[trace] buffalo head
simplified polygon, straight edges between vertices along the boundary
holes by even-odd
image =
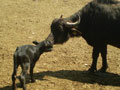
[[[56,19],[54,19],[51,25],[51,32],[48,37],[44,40],[45,46],[51,46],[52,48],[53,44],[62,44],[67,41],[70,37],[81,36],[81,32],[77,30],[78,28],[79,23],[80,25],[80,18],[78,15],[77,20],[76,18],[74,22],[71,20],[67,18],[62,18],[62,15],[60,18]],[[38,41],[34,41],[32,42],[36,45],[40,43]]]
[[[54,44],[62,44],[67,41],[70,37],[78,36],[82,35],[81,34],[77,29],[80,22],[80,18],[79,16],[75,22],[72,22],[71,20],[64,18],[63,19],[61,15],[61,17],[57,19],[54,19],[51,25],[51,32],[54,39]]]

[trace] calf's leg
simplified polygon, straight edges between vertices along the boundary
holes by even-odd
[[[16,82],[16,77],[18,65],[14,65],[14,70],[12,76],[12,90],[16,90],[16,85],[15,80]]]
[[[23,90],[26,90],[26,84],[25,86],[26,82],[26,78],[27,72],[29,68],[30,64],[29,66],[29,63],[24,63],[20,66],[22,67],[22,71],[20,77],[21,86],[23,87]]]
[[[15,56],[14,57],[14,61],[13,65],[14,65],[13,69],[12,78],[12,90],[15,90],[16,88],[16,82],[15,84],[17,71],[19,64],[18,62],[17,64],[17,60]]]
[[[31,82],[35,82],[34,78],[33,77],[33,70],[35,66],[36,62],[35,62],[31,64],[30,67],[30,72]]]

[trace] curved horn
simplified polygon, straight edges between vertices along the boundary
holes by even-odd
[[[61,15],[60,18],[61,20],[63,17],[63,15]]]
[[[69,27],[73,27],[77,26],[80,22],[80,16],[78,16],[78,20],[75,22],[66,22],[66,25]]]

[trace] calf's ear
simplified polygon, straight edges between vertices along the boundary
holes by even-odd
[[[32,43],[36,45],[40,44],[39,43],[38,41],[33,41]]]

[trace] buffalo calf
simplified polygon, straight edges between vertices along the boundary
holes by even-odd
[[[26,90],[26,84],[25,86],[26,80],[26,76],[27,72],[29,69],[30,67],[30,72],[31,82],[35,82],[35,80],[33,78],[33,70],[36,63],[42,53],[46,52],[51,51],[52,46],[48,45],[46,45],[46,40],[45,40],[41,42],[35,46],[33,45],[24,45],[16,48],[16,50],[14,54],[13,61],[14,63],[14,67],[12,77],[12,90],[15,90],[16,88],[15,80],[16,80],[17,69],[20,64],[22,71],[19,79],[20,79],[21,86],[23,87],[23,90]]]

